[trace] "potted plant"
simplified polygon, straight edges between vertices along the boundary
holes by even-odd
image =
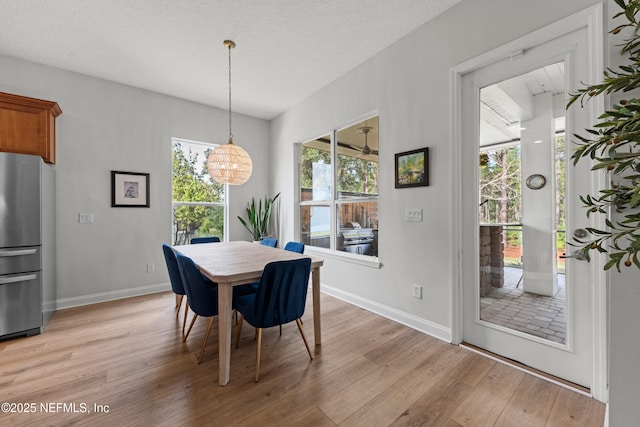
[[[606,218],[606,229],[587,228],[592,238],[577,240],[587,261],[591,250],[607,254],[608,260],[604,267],[605,271],[615,266],[619,272],[622,264],[628,267],[634,265],[640,269],[640,234],[640,99],[633,98],[620,101],[599,117],[600,123],[594,125],[594,129],[587,129],[588,136],[573,135],[580,141],[572,157],[575,163],[584,158],[589,158],[595,160],[594,171],[604,171],[610,175],[611,187],[599,191],[597,195],[580,196],[588,215],[598,213],[602,214],[615,213],[614,219]],[[624,16],[628,22],[615,27],[610,33],[617,34],[624,30],[630,30],[630,37],[622,46],[621,53],[628,56],[629,64],[620,66],[617,70],[607,69],[602,82],[584,87],[570,97],[567,108],[578,100],[582,102],[600,94],[636,92],[640,87],[640,23],[637,19],[637,15],[640,11],[640,3],[636,0],[614,0],[617,5],[624,10],[614,17]]]
[[[259,199],[257,203],[254,197],[247,205],[246,212],[247,219],[246,220],[240,216],[237,217],[243,226],[249,231],[252,236],[254,241],[258,241],[268,236],[269,222],[272,208],[281,193],[277,193],[273,198],[264,197],[264,199]]]

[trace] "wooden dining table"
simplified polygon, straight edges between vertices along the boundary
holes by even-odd
[[[311,258],[311,266],[314,336],[315,346],[321,345],[320,284],[320,268],[323,264],[323,258],[302,254],[243,241],[226,242],[186,245],[175,245],[173,249],[191,258],[198,267],[202,274],[218,284],[218,318],[219,340],[219,385],[227,385],[230,379],[230,364],[232,317],[232,287],[239,285],[260,281],[265,266],[270,262],[292,260],[302,258]]]

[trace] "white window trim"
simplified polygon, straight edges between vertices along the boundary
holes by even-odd
[[[354,254],[342,251],[335,251],[325,248],[307,245],[305,248],[305,253],[316,255],[326,258],[335,259],[373,268],[381,268],[382,264],[377,257]]]

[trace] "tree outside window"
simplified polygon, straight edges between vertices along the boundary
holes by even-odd
[[[176,245],[188,244],[193,237],[210,236],[217,236],[224,240],[224,228],[226,211],[225,192],[225,186],[214,181],[207,172],[206,165],[206,158],[215,145],[176,139],[172,139],[172,205],[173,209],[172,222],[172,243]]]

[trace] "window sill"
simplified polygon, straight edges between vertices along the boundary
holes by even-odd
[[[333,251],[327,249],[309,246],[305,246],[305,252],[310,254],[332,259],[348,262],[368,267],[380,269],[382,265],[378,257],[365,256],[348,253],[349,252]]]

